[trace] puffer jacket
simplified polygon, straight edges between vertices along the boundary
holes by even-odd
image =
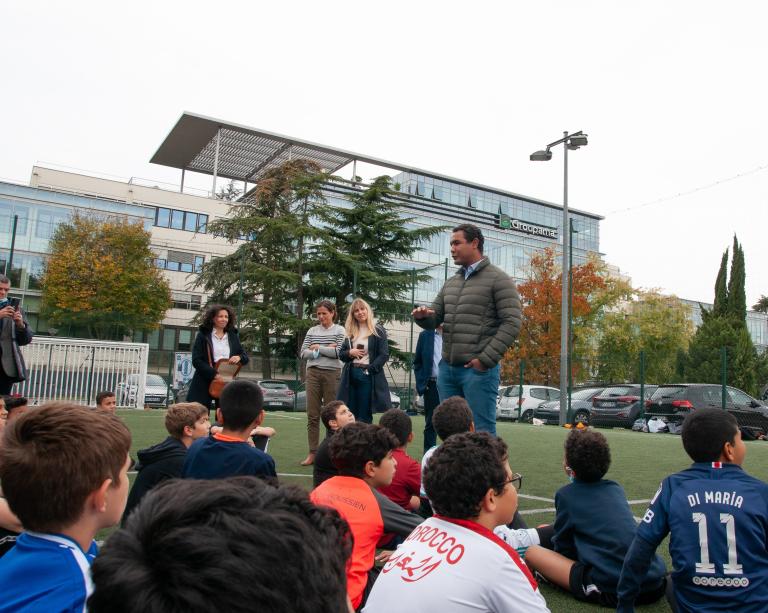
[[[455,275],[447,280],[437,296],[431,308],[435,311],[435,315],[415,321],[423,329],[435,329],[440,323],[444,323],[442,359],[451,365],[460,366],[477,357],[486,368],[492,368],[498,363],[519,334],[521,325],[521,303],[514,283],[507,274],[484,258],[468,279],[464,279],[464,268],[459,269]]]

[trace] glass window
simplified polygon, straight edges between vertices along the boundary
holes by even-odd
[[[208,215],[198,214],[198,224],[197,231],[200,233],[206,233],[207,229]]]
[[[192,330],[186,329],[180,329],[178,337],[178,349],[181,351],[189,351],[191,348],[192,334]]]
[[[184,230],[193,232],[196,230],[198,223],[198,217],[197,213],[185,212]]]
[[[180,263],[176,261],[168,261],[166,265],[166,270],[175,271],[179,271],[180,269]]]
[[[148,343],[150,349],[158,349],[159,345],[160,330],[158,329],[154,330],[148,334],[146,342]]]
[[[195,256],[194,271],[194,272],[199,273],[205,260],[204,256]]]
[[[155,226],[167,228],[170,223],[170,209],[158,207],[156,210],[156,215]]]
[[[155,266],[158,268],[162,269],[166,269],[167,265],[167,263],[166,259],[162,258],[156,258],[155,261]]]
[[[190,263],[189,263],[184,262],[180,263],[180,271],[182,272],[189,273],[193,272],[193,265]]]
[[[534,398],[544,400],[548,400],[547,390],[543,388],[531,388],[531,396]]]
[[[171,218],[171,228],[180,230],[183,229],[184,219],[184,211],[173,210]]]
[[[28,256],[28,263],[27,267],[28,273],[28,289],[41,289],[41,282],[44,270],[44,259],[39,256]]]
[[[162,349],[171,351],[175,348],[176,334],[176,329],[172,328],[163,328],[163,338]]]

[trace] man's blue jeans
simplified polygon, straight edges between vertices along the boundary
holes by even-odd
[[[452,396],[460,396],[465,398],[473,413],[475,427],[476,431],[486,431],[496,435],[496,403],[500,378],[500,368],[498,364],[484,372],[462,366],[453,366],[442,360],[439,365],[438,390],[441,402]]]

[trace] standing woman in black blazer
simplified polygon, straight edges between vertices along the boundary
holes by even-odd
[[[344,401],[355,416],[356,420],[372,423],[374,411],[384,411],[391,408],[390,392],[383,367],[389,359],[389,353],[386,330],[376,323],[372,309],[366,301],[358,298],[352,302],[345,324],[346,337],[338,356],[345,365],[342,372],[336,399]]]
[[[220,359],[225,358],[232,364],[247,364],[249,359],[241,345],[235,322],[234,310],[229,305],[213,305],[206,310],[194,343],[192,354],[192,362],[195,372],[191,381],[187,396],[187,402],[199,402],[210,410],[212,399],[208,392],[209,384],[217,377],[214,365]]]

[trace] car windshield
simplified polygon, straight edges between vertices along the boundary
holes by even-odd
[[[164,386],[165,382],[159,375],[149,374],[146,378],[146,386]]]
[[[600,393],[599,396],[604,397],[622,396],[627,395],[634,392],[635,388],[632,386],[618,386],[616,387],[611,387],[607,388]]]
[[[603,388],[587,388],[574,391],[571,396],[572,400],[585,400],[589,399],[598,391]]]
[[[687,388],[683,386],[662,386],[656,390],[650,400],[655,400],[672,398],[676,398],[684,395]]]

